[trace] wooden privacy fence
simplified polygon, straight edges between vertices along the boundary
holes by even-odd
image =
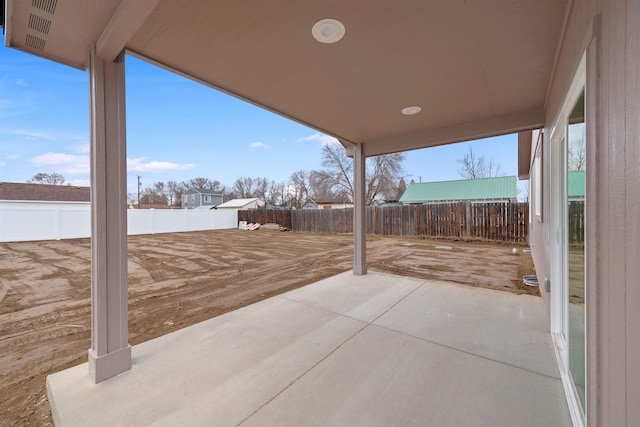
[[[524,203],[448,203],[446,204],[412,205],[385,207],[376,209],[370,207],[367,212],[367,232],[382,235],[392,235],[425,236],[437,238],[447,238],[469,240],[482,240],[516,242],[527,242],[528,236],[528,204]]]
[[[568,226],[567,235],[569,244],[584,245],[584,201],[569,201],[568,206]]]
[[[528,242],[528,203],[447,203],[443,204],[392,206],[388,207],[366,207],[366,232],[370,234],[403,236],[422,236],[470,240],[474,239],[513,242]],[[276,223],[297,232],[334,233],[353,233],[353,209],[344,209],[256,210],[238,211],[238,220],[263,223]]]
[[[292,222],[291,210],[280,210],[258,209],[253,209],[251,210],[238,210],[238,221],[246,221],[249,223],[257,223],[264,224],[271,223],[278,224],[289,229],[293,229]]]

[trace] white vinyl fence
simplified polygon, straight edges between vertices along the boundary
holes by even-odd
[[[30,241],[43,240],[55,240],[75,238],[89,238],[91,233],[91,216],[89,203],[27,202],[2,202],[0,204],[0,242]],[[142,209],[140,210],[128,210],[128,235],[180,232],[237,228],[237,210],[192,210]]]

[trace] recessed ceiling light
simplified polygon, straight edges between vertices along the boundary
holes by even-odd
[[[418,113],[421,111],[421,107],[417,106],[408,106],[410,107],[406,107],[401,110],[401,113],[405,115],[413,115]]]
[[[333,19],[322,19],[314,24],[312,28],[312,36],[318,41],[322,43],[334,43],[342,39],[345,34],[345,27],[340,21]]]

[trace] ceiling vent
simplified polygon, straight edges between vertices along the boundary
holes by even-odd
[[[57,3],[57,0],[32,0],[32,6],[36,8],[46,12],[50,14],[54,14],[55,12],[56,7]]]
[[[30,14],[28,28],[32,29],[48,36],[52,21],[33,14]]]
[[[29,19],[28,28],[45,36],[49,34],[53,22],[49,19],[41,17],[39,12],[33,11],[37,13],[31,13]],[[57,4],[57,0],[31,0],[32,7],[48,14],[53,15],[55,12]],[[46,37],[41,37],[31,34],[26,34],[25,47],[42,51],[45,49],[46,41]]]
[[[26,38],[25,46],[34,49],[40,50],[44,50],[46,42],[46,40],[42,38],[37,37],[27,33]]]

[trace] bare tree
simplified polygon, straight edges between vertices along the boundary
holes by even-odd
[[[166,194],[169,200],[169,206],[181,205],[181,197],[185,190],[185,186],[184,183],[179,183],[175,181],[169,181],[166,183],[165,190]]]
[[[366,172],[366,204],[370,205],[379,198],[393,198],[397,190],[398,184],[402,176],[403,170],[402,164],[405,158],[403,152],[377,156],[367,159]],[[325,182],[331,182],[334,197],[346,197],[353,200],[354,196],[353,183],[353,160],[348,157],[345,150],[337,144],[324,145],[322,165],[327,169],[322,172],[326,174]]]
[[[259,177],[253,179],[253,191],[249,197],[256,197],[260,199],[265,201],[269,199],[269,190],[270,182],[268,179]]]
[[[272,180],[269,184],[268,194],[267,202],[273,205],[279,205],[287,203],[287,185],[283,182],[276,182]]]
[[[329,200],[339,198],[349,198],[350,194],[345,190],[335,187],[335,179],[328,171],[322,170],[312,170],[309,174],[310,193],[315,200]]]
[[[310,173],[304,170],[300,170],[293,173],[290,178],[288,187],[289,187],[288,194],[289,198],[288,202],[291,207],[300,208],[308,199],[312,197],[311,191]]]
[[[46,173],[38,173],[33,176],[31,180],[27,181],[30,183],[40,184],[55,185],[63,185],[65,182],[65,178],[63,175],[55,173],[48,174]]]
[[[402,165],[405,155],[402,153],[393,153],[391,154],[376,156],[368,160],[367,169],[367,180],[366,195],[367,205],[371,205],[373,201],[382,198],[386,200],[393,199],[397,192],[399,182],[402,178],[402,174],[403,170]]]
[[[236,180],[232,188],[232,191],[235,196],[239,198],[249,198],[253,197],[254,191],[254,182],[253,178],[247,177],[241,177]]]
[[[469,152],[461,159],[456,160],[461,166],[458,172],[464,179],[474,179],[494,177],[503,175],[500,164],[496,163],[492,157],[487,161],[484,156],[477,156],[472,149],[469,145]]]
[[[352,182],[353,176],[353,160],[347,156],[344,148],[337,144],[328,144],[323,147],[322,157],[323,156],[322,164],[326,169],[327,176],[330,176],[335,193],[348,194],[353,201],[353,186]]]
[[[211,180],[211,183],[209,189],[222,193],[225,192],[226,188],[217,180]]]
[[[188,182],[188,185],[192,188],[203,188],[201,189],[207,188],[210,184],[211,181],[207,178],[201,177],[197,177],[192,179]]]
[[[159,182],[154,183],[152,187],[154,192],[160,195],[161,193],[163,196],[166,192],[166,186],[164,182],[160,181],[157,181]]]
[[[151,186],[144,188],[141,194],[141,204],[153,205],[164,206],[168,205],[168,200],[164,190],[165,186],[164,182],[159,181],[155,183]]]
[[[572,141],[569,145],[568,152],[568,164],[567,166],[569,171],[581,171],[585,170],[586,154],[585,147],[584,134],[580,134],[580,139]]]
[[[218,180],[212,180],[208,178],[201,177],[197,177],[190,180],[186,185],[191,188],[196,188],[207,189],[215,191],[220,191],[220,192],[224,191],[224,188]]]

